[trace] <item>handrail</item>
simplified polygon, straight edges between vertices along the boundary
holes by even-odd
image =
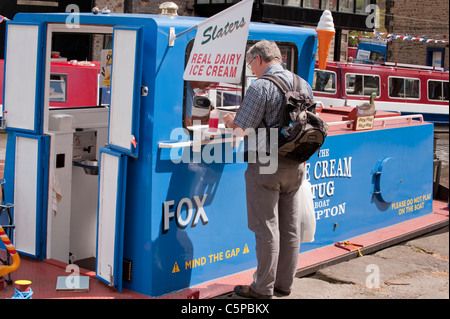
[[[217,132],[212,133],[208,131],[208,125],[191,126],[187,127],[188,130],[193,132],[195,137],[197,135],[198,139],[191,140],[185,141],[162,141],[158,142],[158,148],[172,148],[193,147],[193,151],[197,152],[201,151],[201,146],[209,144],[217,144],[230,142],[234,146],[238,146],[243,137],[237,136],[232,134],[232,130],[227,128],[223,124],[219,124]],[[225,135],[230,134],[232,135],[229,137],[225,137]],[[206,137],[213,138],[208,140],[207,141]]]
[[[200,151],[199,147],[203,146],[201,145],[216,144],[225,143],[229,142],[233,144],[233,146],[237,146],[240,141],[243,138],[235,137],[227,137],[223,138],[221,137],[216,139],[208,140],[195,141],[191,140],[182,142],[174,141],[170,141],[158,142],[158,147],[164,149],[180,148],[189,147],[193,147],[193,151]]]
[[[418,118],[422,124],[423,120],[423,115],[421,114],[413,114],[411,115],[398,116],[388,117],[384,117],[376,118],[375,117],[374,122],[383,122],[381,126],[385,126],[387,121],[402,119],[409,119],[408,123],[410,123],[413,118]],[[349,124],[353,124],[355,120],[345,120],[347,121],[343,121],[333,122],[327,123],[328,126],[333,126]]]
[[[12,265],[5,266],[3,265],[0,266],[0,277],[13,272],[17,270],[20,265],[20,259],[19,255],[12,244],[8,236],[1,225],[0,226],[0,237],[5,245],[13,260],[13,261]]]

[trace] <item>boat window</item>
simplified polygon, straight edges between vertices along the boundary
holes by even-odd
[[[245,64],[240,83],[229,83],[223,82],[217,83],[213,83],[190,81],[185,81],[184,96],[183,127],[189,127],[203,125],[209,124],[209,112],[215,106],[219,111],[219,124],[222,124],[222,117],[229,112],[236,112],[241,104],[245,91],[256,78],[248,67],[246,62]],[[289,43],[277,43],[280,49],[282,56],[282,63],[285,68],[292,71],[296,70],[298,53],[295,44]],[[190,54],[194,41],[192,40],[188,45],[186,51],[186,64]],[[248,50],[255,42],[255,41],[249,41],[247,45]]]
[[[447,81],[432,80],[428,81],[428,99],[431,100],[438,100],[449,101],[449,82]]]
[[[334,72],[316,69],[314,73],[313,81],[313,85],[312,88],[314,92],[326,93],[331,94],[335,94],[336,92],[336,73]]]
[[[380,77],[375,75],[351,74],[347,72],[345,79],[346,95],[356,95],[369,96],[375,92],[379,97],[380,93]]]
[[[420,96],[420,80],[418,79],[409,78],[393,77],[389,77],[389,97],[396,98],[403,98],[418,99]]]

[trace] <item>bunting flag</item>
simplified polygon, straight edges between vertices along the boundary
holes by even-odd
[[[382,37],[386,37],[387,42],[398,39],[402,40],[406,40],[420,42],[431,43],[435,43],[448,44],[449,42],[448,40],[436,39],[432,39],[423,37],[415,36],[411,36],[406,34],[404,35],[398,35],[379,32],[375,30],[374,31],[374,35],[377,36]],[[446,38],[446,34],[441,37]]]
[[[404,40],[412,41],[430,43],[444,44],[448,44],[449,42],[448,40],[438,39],[432,39],[421,36],[411,36],[407,34],[401,35],[400,35],[385,33],[374,30],[373,33],[374,34],[373,39],[386,42],[389,42],[393,40],[401,40],[406,41]],[[358,37],[359,39],[364,38],[372,38],[372,37],[365,35],[361,35],[357,36],[351,36],[351,38],[353,38]],[[447,36],[442,34],[441,38],[446,38]]]
[[[8,18],[1,15],[0,16],[0,23],[2,23],[3,21],[10,20]]]

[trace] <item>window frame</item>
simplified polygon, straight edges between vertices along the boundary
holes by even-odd
[[[357,73],[347,72],[349,73],[345,73],[344,82],[344,87],[345,95],[350,96],[370,97],[373,92],[369,94],[364,94],[365,91],[364,88],[364,77],[367,76],[373,77],[378,79],[377,94],[377,98],[381,96],[381,76],[374,74]],[[363,94],[356,94],[348,93],[348,89],[347,84],[348,83],[347,78],[348,75],[362,76],[362,92]]]
[[[313,81],[313,85],[312,87],[313,93],[325,94],[330,95],[335,95],[337,92],[337,73],[333,71],[327,70],[314,69]],[[314,82],[316,71],[326,72],[330,73],[334,75],[334,92],[321,91],[319,90],[314,89],[315,87],[315,80]]]
[[[388,84],[388,96],[390,99],[394,99],[405,100],[405,99],[410,100],[420,100],[421,98],[421,82],[419,78],[408,77],[396,76],[388,76],[387,82]],[[405,92],[405,87],[406,80],[415,80],[419,81],[418,90],[418,97],[409,97],[405,96],[401,97],[391,96],[391,78],[402,79],[404,80],[403,87],[403,92]],[[407,94],[405,93],[404,93],[405,95]]]
[[[441,91],[444,98],[444,83],[449,83],[449,81],[442,80],[438,79],[428,79],[427,82],[427,100],[430,101],[435,102],[433,101],[449,102],[449,99],[431,99],[430,96],[429,85],[431,81],[436,82],[441,82]]]

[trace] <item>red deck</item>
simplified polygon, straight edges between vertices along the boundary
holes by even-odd
[[[71,275],[65,269],[67,264],[52,260],[46,260],[41,263],[26,257],[21,257],[21,264],[18,270],[11,275],[13,280],[25,279],[32,281],[33,299],[141,299],[150,297],[127,290],[120,293],[109,287],[95,278],[95,272],[80,269],[80,275],[90,276],[88,292],[66,292],[56,291],[57,277]],[[449,214],[448,203],[439,201],[433,201],[433,213],[356,237],[348,240],[351,242],[363,245],[362,251],[369,251],[381,243],[392,241],[408,234],[413,234],[437,225],[448,224]],[[221,278],[161,297],[163,299],[186,299],[190,292],[199,291],[201,299],[206,299],[230,292],[236,284],[247,284],[251,282],[254,268],[240,273]],[[300,254],[298,266],[300,271],[313,267],[326,261],[339,259],[355,252],[349,252],[343,249],[331,245]],[[4,289],[0,291],[0,299],[11,298],[14,294],[14,285],[5,285]],[[5,251],[0,249],[0,256],[4,257]]]
[[[350,127],[351,124],[347,124],[349,113],[355,108],[346,106],[348,107],[330,107],[318,109],[319,115],[325,122],[329,124],[328,129],[328,136],[344,134],[349,134],[363,131],[353,131]],[[420,114],[414,115],[412,119],[408,117],[401,116],[401,113],[395,112],[381,111],[377,110],[375,116],[374,124],[372,130],[378,130],[390,128],[402,127],[412,125],[421,125],[430,124],[430,123],[423,121]]]

